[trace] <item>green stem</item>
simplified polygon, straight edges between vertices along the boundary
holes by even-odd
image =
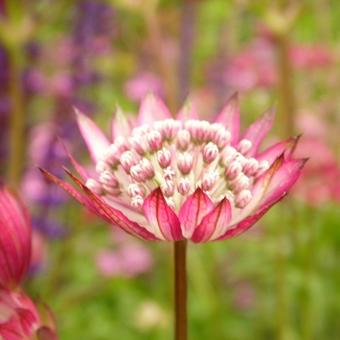
[[[287,289],[287,260],[285,252],[285,236],[281,231],[278,237],[278,248],[276,260],[276,275],[277,285],[276,289],[277,299],[276,301],[277,305],[277,340],[285,340],[289,322],[288,317]]]
[[[175,334],[175,340],[187,340],[187,284],[186,261],[186,255],[187,241],[183,240],[174,243],[174,277],[175,285],[174,283],[175,297],[175,318],[174,322]]]
[[[24,164],[24,156],[25,152],[24,150],[25,118],[23,104],[23,92],[21,83],[21,72],[22,58],[20,52],[17,48],[13,47],[8,49],[10,66],[10,80],[9,89],[11,105],[9,140],[10,148],[8,168],[8,180],[11,186],[16,187],[19,185],[20,180]]]
[[[282,133],[284,137],[291,136],[294,132],[295,98],[294,94],[293,79],[293,72],[289,54],[290,46],[289,40],[287,35],[283,34],[277,38],[277,66],[279,75],[278,84],[279,107],[280,121],[282,124]]]
[[[285,138],[294,134],[295,130],[294,126],[295,114],[295,101],[293,81],[293,73],[289,55],[290,47],[289,34],[286,32],[277,37],[277,42],[276,46],[277,52],[278,90],[279,103],[280,131],[282,137]],[[280,228],[278,239],[278,249],[276,261],[277,281],[277,314],[278,340],[286,340],[286,334],[289,328],[289,308],[287,286],[288,254],[285,253],[287,238],[286,232],[289,231],[292,240],[296,245],[296,238],[295,223],[296,212],[290,201],[285,201],[285,209],[289,210],[291,214],[289,221],[285,221],[290,228]]]
[[[313,278],[315,274],[315,257],[316,251],[317,229],[318,221],[315,215],[315,211],[311,210],[308,214],[311,222],[307,224],[308,228],[307,240],[306,240],[303,262],[303,270],[305,281],[303,288],[304,292],[303,296],[304,300],[302,301],[301,320],[302,325],[301,334],[301,340],[309,340],[313,339],[313,305],[312,284]]]

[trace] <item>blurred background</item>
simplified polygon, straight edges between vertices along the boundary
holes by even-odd
[[[255,227],[241,237],[227,241],[189,247],[189,306],[191,339],[225,339],[334,340],[340,337],[340,275],[338,262],[340,245],[340,167],[339,154],[340,112],[339,91],[340,85],[339,62],[340,2],[335,0],[276,1],[224,0],[134,0],[24,1],[0,0],[0,172],[2,178],[20,191],[31,211],[34,227],[33,254],[30,277],[26,282],[26,289],[34,297],[47,303],[54,312],[61,339],[172,339],[172,285],[171,244],[141,242],[109,228],[70,200],[53,185],[44,181],[36,166],[44,167],[63,177],[62,165],[68,161],[57,137],[62,138],[85,164],[86,153],[74,120],[73,107],[78,107],[109,132],[109,123],[117,103],[129,114],[136,114],[141,98],[149,91],[161,96],[175,113],[189,95],[201,116],[207,118],[218,111],[230,95],[238,91],[241,99],[242,121],[246,125],[272,106],[278,108],[275,128],[268,142],[303,133],[297,153],[310,159],[298,184],[285,202],[277,206]]]

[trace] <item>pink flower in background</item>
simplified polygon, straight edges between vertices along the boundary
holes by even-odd
[[[273,52],[273,47],[271,42],[264,39],[257,39],[247,48],[230,59],[224,73],[225,82],[232,88],[239,91],[246,91],[251,90],[257,87],[272,87],[277,82],[277,76],[275,68],[275,62]]]
[[[33,230],[32,237],[32,246],[30,265],[30,273],[34,273],[40,270],[44,265],[46,261],[47,253],[46,245],[46,241],[45,239],[39,231],[35,230]]]
[[[253,41],[239,53],[231,57],[224,71],[224,75],[225,83],[233,89],[240,91],[247,91],[262,87],[266,88],[275,86],[277,82],[277,72],[275,52],[275,41],[267,36],[263,37],[257,38]],[[336,60],[331,50],[324,46],[320,45],[310,45],[296,44],[291,47],[289,54],[293,67],[298,70],[302,69],[309,70],[313,70],[331,65]]]
[[[0,189],[0,338],[18,340],[34,337],[42,325],[42,323],[37,308],[28,296],[20,290],[20,285],[29,268],[31,256],[31,243],[32,231],[29,217],[25,208],[15,196],[2,186]],[[56,337],[50,337],[51,340]]]
[[[106,250],[99,253],[96,260],[99,269],[103,276],[110,277],[120,276],[125,277],[132,277],[137,276],[150,270],[153,264],[153,260],[151,255],[149,251],[143,246],[141,244],[129,242],[120,246],[115,250]]]
[[[149,248],[145,247],[142,243],[134,239],[131,239],[125,232],[120,229],[112,229],[110,233],[110,247],[104,249],[98,252],[96,259],[96,263],[97,267],[103,276],[108,277],[134,277],[149,271],[153,265],[153,258]]]
[[[240,281],[242,282],[237,282],[237,283],[234,288],[234,293],[233,297],[234,303],[236,308],[242,311],[246,311],[251,309],[254,305],[256,301],[256,292],[254,287],[248,282],[244,282]]]
[[[273,112],[267,113],[254,123],[244,132],[240,132],[240,115],[237,96],[233,96],[212,123],[197,118],[197,114],[192,106],[186,105],[174,119],[160,99],[150,95],[141,104],[139,114],[132,126],[121,116],[112,123],[112,140],[108,139],[92,120],[80,113],[77,114],[79,127],[93,160],[97,174],[90,177],[82,166],[71,158],[82,179],[77,178],[69,172],[67,172],[82,191],[77,191],[70,185],[44,170],[45,176],[59,185],[90,210],[110,223],[118,226],[132,235],[148,240],[163,240],[174,241],[189,239],[196,243],[227,239],[240,234],[249,228],[274,204],[284,197],[300,175],[305,159],[296,159],[292,156],[298,140],[293,138],[276,144],[263,151],[259,150],[260,144],[273,125]]]
[[[325,141],[329,130],[324,122],[316,116],[308,115],[298,116],[298,125],[304,133],[304,137],[297,147],[296,154],[310,157],[310,160],[304,170],[304,174],[295,189],[294,194],[301,199],[312,205],[319,205],[327,202],[340,200],[340,165],[333,151]]]
[[[25,173],[22,181],[21,190],[24,200],[28,202],[35,202],[44,200],[50,186],[44,181],[41,178],[36,170],[36,165],[48,162],[50,166],[55,162],[54,157],[58,159],[64,156],[64,153],[61,145],[58,145],[52,151],[50,146],[56,138],[57,130],[56,124],[50,123],[42,123],[35,126],[32,130],[30,136],[30,142],[27,149],[28,154],[31,164]],[[65,193],[59,190],[54,192],[53,199],[57,200],[61,200],[65,199]]]
[[[291,49],[290,53],[290,57],[294,66],[299,69],[299,68],[312,69],[325,67],[330,65],[334,63],[335,59],[333,53],[326,46],[318,45],[299,45],[295,44]]]
[[[142,72],[138,74],[133,78],[128,80],[125,86],[125,93],[127,97],[134,101],[140,102],[148,93],[153,93],[159,96],[163,96],[164,92],[160,79],[157,76],[150,72]]]
[[[303,132],[304,135],[310,138],[323,139],[327,139],[329,133],[330,127],[326,123],[325,119],[323,119],[315,114],[315,112],[305,111],[303,112],[299,112],[295,119],[295,123],[298,129]]]

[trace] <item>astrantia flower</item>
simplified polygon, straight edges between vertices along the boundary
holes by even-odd
[[[31,243],[32,231],[29,217],[25,208],[16,197],[1,185],[0,190],[0,339],[5,339],[18,340],[35,338],[42,328],[48,330],[51,336],[47,339],[56,339],[54,332],[50,327],[43,326],[36,306],[26,294],[20,289],[20,285],[29,267],[31,256]],[[40,336],[39,339],[45,339]]]
[[[111,223],[120,227],[131,234],[147,240],[162,240],[175,241],[189,239],[196,243],[226,239],[244,232],[251,226],[274,204],[286,195],[299,176],[305,160],[293,158],[293,152],[298,140],[293,138],[274,145],[263,151],[259,151],[260,144],[272,126],[273,114],[268,112],[241,134],[238,102],[236,96],[232,97],[222,111],[213,122],[199,120],[192,107],[187,106],[180,111],[176,119],[172,119],[168,110],[160,100],[150,95],[142,103],[137,119],[131,123],[119,112],[112,125],[112,141],[110,141],[90,119],[80,113],[77,114],[78,123],[86,144],[95,164],[96,174],[91,176],[71,157],[73,163],[81,176],[82,180],[68,172],[71,177],[81,188],[81,192],[77,191],[70,185],[43,170],[46,176],[61,186],[90,210]]]

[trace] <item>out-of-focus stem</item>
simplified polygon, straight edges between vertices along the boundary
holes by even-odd
[[[161,31],[157,15],[157,8],[155,2],[151,0],[146,2],[144,9],[144,17],[149,36],[152,49],[155,54],[157,63],[158,69],[164,81],[167,102],[170,109],[174,112],[177,107],[176,98],[176,75],[172,66],[167,58],[164,50],[164,46],[162,38]]]
[[[278,236],[278,250],[276,256],[276,278],[276,282],[277,308],[277,340],[286,340],[286,334],[288,327],[288,318],[287,283],[286,285],[287,277],[287,261],[285,251],[285,241],[284,236],[280,232]],[[287,228],[282,228],[285,230]]]
[[[304,284],[302,288],[304,291],[302,304],[301,319],[301,340],[310,340],[314,339],[313,333],[314,327],[313,321],[315,304],[314,306],[313,301],[313,291],[312,293],[313,278],[318,274],[317,269],[314,264],[316,259],[316,251],[319,229],[320,222],[316,213],[317,211],[312,208],[305,214],[309,217],[309,222],[307,225],[308,231],[307,238],[304,245],[303,262],[304,280]]]
[[[290,44],[288,34],[283,34],[277,37],[277,59],[278,81],[279,112],[281,125],[280,129],[283,136],[285,138],[294,134],[295,130],[294,125],[295,105],[295,101],[293,81],[293,72],[292,67],[289,56]]]
[[[295,131],[294,124],[295,116],[295,103],[292,67],[289,54],[290,46],[289,36],[288,32],[284,32],[276,37],[277,66],[278,76],[278,83],[279,111],[280,133],[283,139],[293,135]],[[285,340],[289,327],[289,308],[287,288],[287,272],[288,260],[285,248],[287,240],[286,231],[293,231],[294,225],[293,217],[288,221],[289,228],[281,228],[278,237],[278,247],[276,263],[277,279],[277,314],[278,340]],[[285,201],[285,208],[291,211],[291,217],[294,213],[292,205],[289,201]]]
[[[186,0],[182,2],[181,9],[181,17],[180,40],[179,59],[178,76],[179,82],[178,93],[177,97],[180,104],[184,101],[189,94],[190,88],[192,66],[192,53],[194,37],[194,32],[196,17],[196,4],[194,0]]]
[[[175,318],[174,322],[175,340],[187,340],[187,282],[186,259],[186,255],[187,241],[183,240],[174,243],[174,277],[175,285],[174,283],[175,297]]]
[[[314,9],[315,13],[318,13],[318,25],[319,35],[318,39],[319,39],[324,43],[330,43],[332,40],[332,8],[331,1],[329,0],[324,0],[322,1],[314,1]]]
[[[9,144],[10,148],[8,166],[8,180],[11,186],[17,187],[19,184],[24,165],[25,151],[25,140],[24,136],[25,132],[25,117],[23,103],[23,92],[21,78],[21,73],[22,59],[19,49],[12,47],[8,48],[10,69],[9,84],[10,106],[11,107],[10,118]]]
[[[9,155],[7,173],[7,177],[9,184],[13,187],[18,187],[20,180],[24,164],[24,140],[25,118],[24,114],[23,93],[21,74],[23,62],[23,57],[21,49],[21,39],[16,36],[21,34],[21,21],[23,17],[23,5],[22,1],[16,1],[7,0],[5,3],[5,13],[1,20],[4,20],[1,34],[2,42],[8,54],[9,68],[9,86],[8,88],[10,100],[9,133]]]

